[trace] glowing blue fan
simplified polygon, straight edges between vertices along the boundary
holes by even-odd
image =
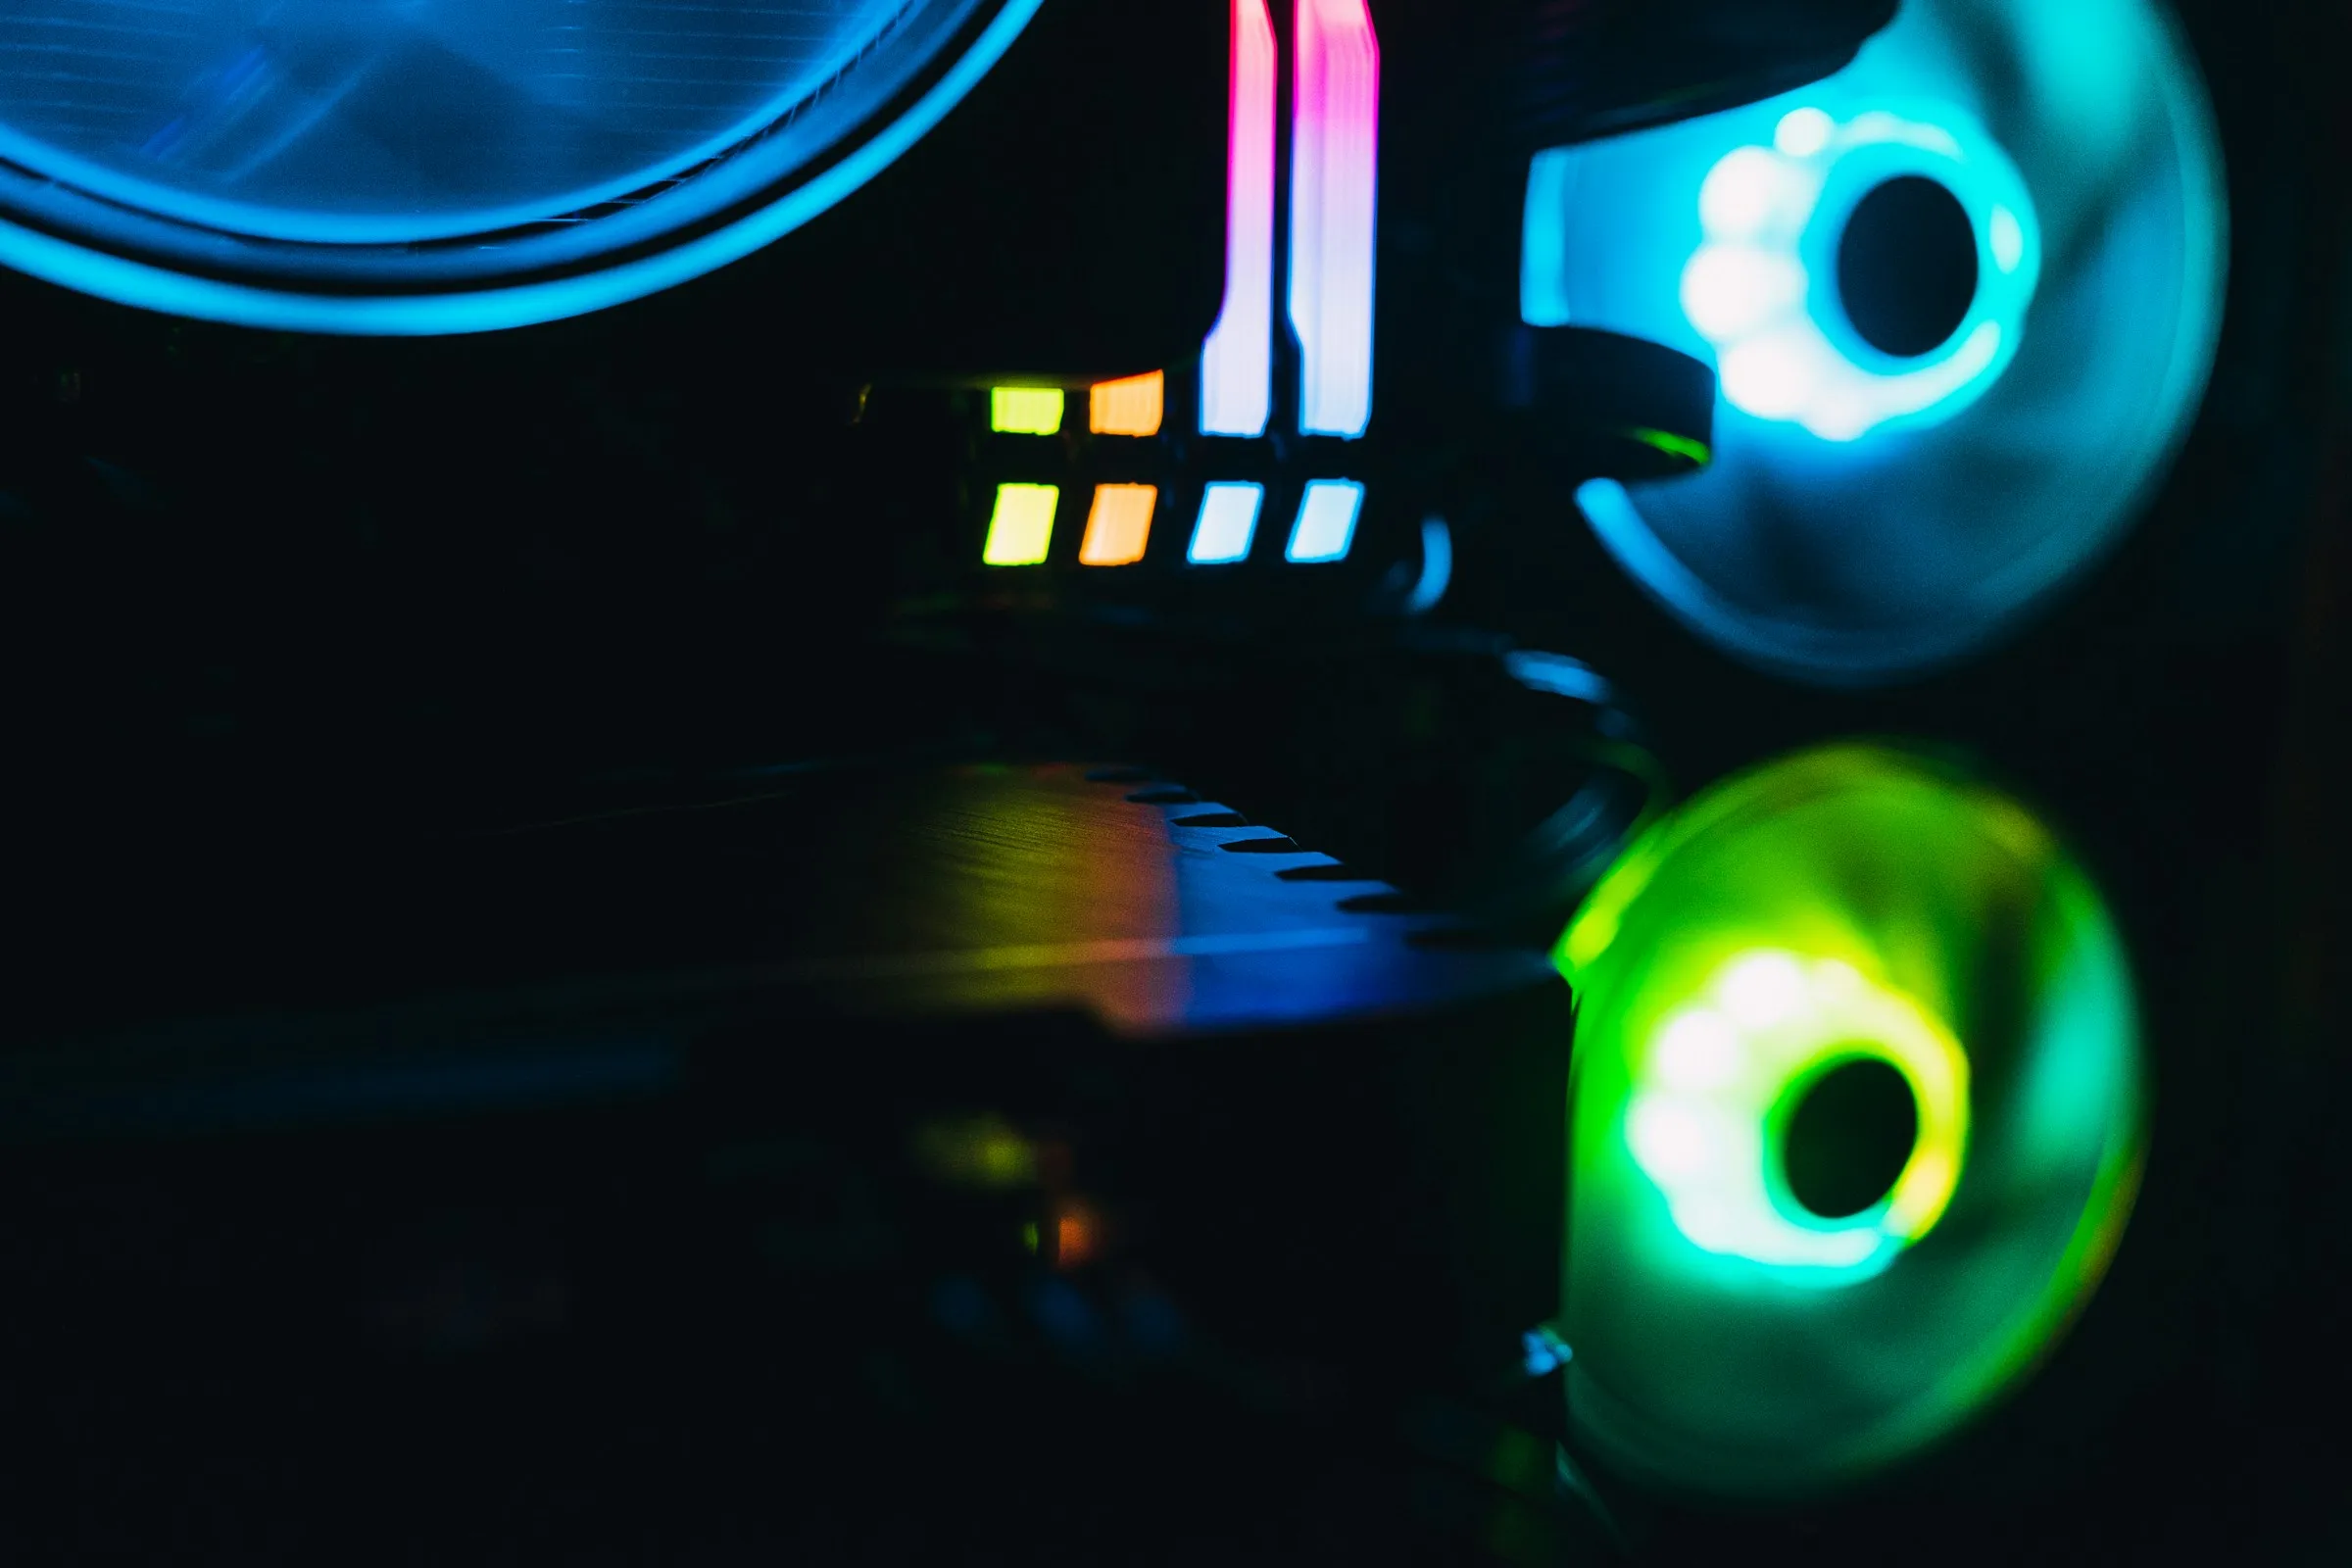
[[[1897,21],[1838,76],[1762,104],[1538,159],[1529,193],[1524,308],[1532,323],[1592,326],[1659,340],[1717,366],[1721,386],[1714,466],[1686,481],[1588,485],[1578,499],[1603,543],[1643,586],[1694,629],[1747,662],[1822,684],[1861,684],[1905,676],[1980,648],[2099,557],[2129,525],[2200,405],[2218,330],[2226,262],[2226,210],[2217,143],[2200,79],[2168,19],[2147,0],[1908,0]]]
[[[13,0],[0,14],[0,261],[68,285],[142,306],[255,324],[315,330],[418,332],[483,329],[556,318],[643,295],[734,260],[816,215],[870,178],[941,119],[1006,49],[1042,0],[761,0],[699,5],[673,0]]]

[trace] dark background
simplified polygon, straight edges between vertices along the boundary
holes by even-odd
[[[591,319],[482,338],[394,344],[293,337],[144,317],[10,275],[0,279],[0,699],[26,1029],[73,1014],[76,988],[135,988],[163,917],[330,842],[375,841],[603,779],[903,749],[1029,745],[988,687],[956,684],[892,632],[933,547],[848,459],[858,374],[741,332],[759,262]],[[2038,1385],[1919,1478],[1796,1518],[1667,1518],[1661,1556],[1804,1550],[1828,1560],[2346,1560],[2352,1545],[2342,1476],[2352,1190],[2337,1126],[2347,1092],[2347,727],[2352,725],[2347,484],[2352,482],[2352,117],[2339,88],[2352,59],[2342,8],[2323,0],[2196,4],[2183,8],[2215,93],[2229,154],[2235,230],[2230,316],[2208,408],[2161,504],[2120,555],[2021,638],[1961,669],[1887,693],[1825,696],[1743,672],[1669,624],[1588,539],[1556,493],[1534,486],[1495,523],[1490,560],[1543,559],[1497,611],[1512,633],[1585,656],[1637,693],[1670,771],[1687,787],[1813,739],[1869,731],[1923,736],[1972,749],[2058,816],[2098,871],[2133,941],[2159,1067],[2157,1137],[2144,1196],[2108,1285]],[[1249,708],[1267,751],[1352,746],[1304,696]],[[1283,827],[1313,811],[1271,770],[1250,809]],[[1057,151],[1074,172],[1119,155],[1073,135]]]

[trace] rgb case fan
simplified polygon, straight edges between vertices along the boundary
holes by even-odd
[[[1811,682],[1885,684],[1946,665],[2010,632],[2111,551],[2144,510],[2201,406],[2220,328],[2229,238],[2220,151],[2202,80],[2168,14],[2147,0],[2050,6],[2027,0],[1914,0],[1838,74],[1755,105],[1539,158],[1528,192],[1525,307],[1530,321],[1602,327],[1660,340],[1716,366],[1723,383],[1709,470],[1674,483],[1592,483],[1578,499],[1592,527],[1622,567],[1688,625],[1737,657]]]

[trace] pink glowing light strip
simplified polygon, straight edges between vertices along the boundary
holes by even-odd
[[[1290,316],[1302,352],[1301,432],[1356,438],[1364,433],[1371,416],[1380,50],[1365,0],[1298,0]]]
[[[1227,293],[1221,316],[1203,349],[1201,429],[1206,434],[1260,437],[1271,415],[1278,53],[1266,0],[1233,0]]]

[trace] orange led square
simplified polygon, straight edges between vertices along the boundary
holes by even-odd
[[[1164,416],[1165,372],[1155,372],[1094,385],[1090,397],[1090,425],[1093,433],[1148,438],[1159,433]]]
[[[1096,491],[1080,554],[1081,564],[1094,566],[1121,565],[1140,562],[1145,556],[1157,496],[1156,486],[1140,484],[1103,484]]]

